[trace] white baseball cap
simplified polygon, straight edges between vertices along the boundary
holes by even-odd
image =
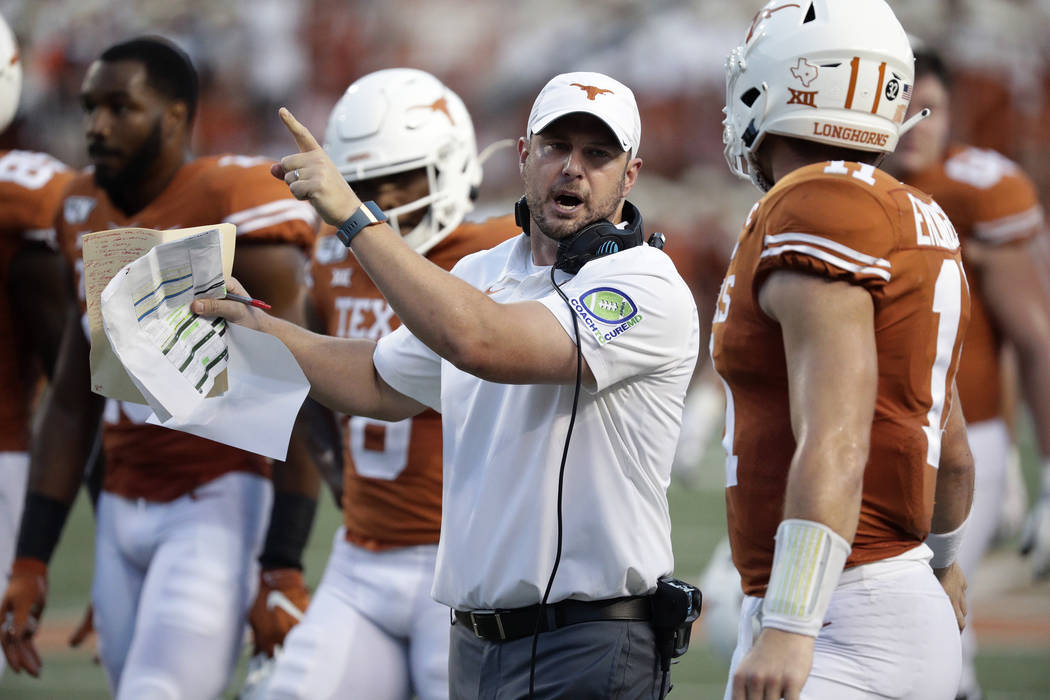
[[[571,113],[582,112],[591,114],[602,120],[611,130],[624,150],[636,155],[640,144],[641,125],[637,105],[632,91],[620,82],[603,74],[591,72],[574,72],[557,75],[550,80],[539,93],[532,107],[528,121],[527,138],[540,132],[556,119]]]

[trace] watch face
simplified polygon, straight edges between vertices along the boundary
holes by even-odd
[[[370,200],[362,204],[376,217],[376,222],[385,222],[389,219],[382,209],[373,201]]]

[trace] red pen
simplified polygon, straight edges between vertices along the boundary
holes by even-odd
[[[235,301],[249,305],[258,308],[266,310],[272,310],[272,306],[260,300],[233,294],[227,292],[225,298],[226,299]]]

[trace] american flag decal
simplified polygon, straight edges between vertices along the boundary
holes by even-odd
[[[903,96],[905,100],[910,100],[911,96],[912,86],[909,84],[905,83],[903,87]]]

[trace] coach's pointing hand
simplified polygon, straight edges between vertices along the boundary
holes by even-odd
[[[338,227],[355,212],[362,202],[353,192],[336,167],[308,129],[297,120],[288,109],[282,107],[279,111],[280,118],[294,138],[300,152],[283,158],[271,167],[271,174],[287,183],[291,192],[298,200],[308,200],[326,222]]]

